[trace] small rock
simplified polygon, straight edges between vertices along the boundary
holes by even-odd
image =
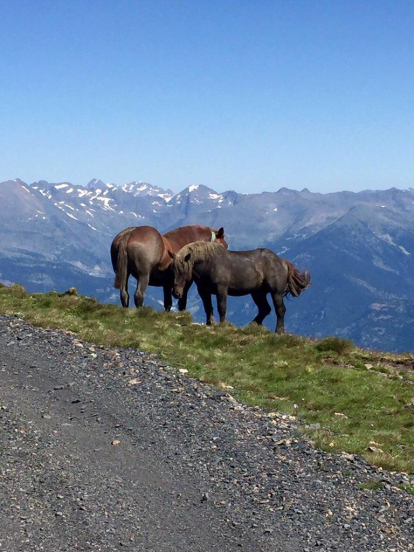
[[[353,462],[355,459],[355,455],[348,453],[344,452],[342,453],[341,454],[342,458],[346,459],[347,460]]]
[[[369,446],[368,445],[367,450],[374,453],[382,453],[385,452],[381,449],[377,447],[373,446]]]
[[[212,398],[217,400],[222,398],[227,397],[227,393],[223,391],[217,391],[213,393]]]

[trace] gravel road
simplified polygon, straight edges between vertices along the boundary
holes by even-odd
[[[7,552],[114,551],[176,552],[238,551],[289,552],[414,551],[414,497],[396,486],[409,481],[408,477],[375,469],[358,457],[320,452],[298,436],[294,421],[280,414],[269,415],[236,402],[230,395],[188,378],[155,356],[135,350],[101,347],[83,342],[71,333],[37,328],[16,317],[0,316],[0,549]],[[362,489],[358,486],[374,479],[383,481],[384,487],[375,491]]]

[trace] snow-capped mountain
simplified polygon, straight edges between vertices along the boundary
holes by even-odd
[[[350,337],[363,346],[394,350],[414,350],[414,197],[414,189],[321,194],[282,188],[275,193],[243,194],[231,191],[221,193],[202,185],[191,185],[178,193],[138,181],[118,186],[95,178],[85,186],[74,185],[69,182],[50,183],[43,180],[29,185],[18,179],[0,183],[0,281],[21,283],[32,291],[62,290],[74,285],[81,291],[107,301],[118,301],[118,295],[112,287],[113,274],[109,258],[111,239],[122,229],[130,226],[151,225],[163,232],[184,224],[203,224],[218,228],[224,226],[231,249],[247,249],[265,246],[313,273],[312,287],[298,299],[287,303],[287,326],[291,331],[313,335],[335,334]],[[255,308],[250,298],[236,298],[229,303],[230,320],[243,325],[253,318]],[[160,295],[155,288],[150,288],[145,302],[159,307]],[[204,319],[194,292],[191,297],[191,308],[197,319]]]

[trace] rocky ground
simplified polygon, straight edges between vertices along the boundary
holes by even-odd
[[[226,551],[300,552],[401,551],[414,550],[414,497],[397,486],[410,482],[407,476],[379,471],[353,455],[336,455],[318,451],[297,435],[295,421],[278,414],[269,415],[236,402],[230,395],[190,379],[152,355],[138,351],[95,346],[81,341],[70,333],[33,327],[17,317],[0,316],[0,549],[8,552],[37,551],[143,551],[147,552]],[[359,488],[372,480],[383,482],[383,487],[375,491]]]

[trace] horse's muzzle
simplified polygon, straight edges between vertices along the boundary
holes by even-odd
[[[173,287],[172,294],[175,299],[181,299],[183,294],[176,289],[174,288]]]

